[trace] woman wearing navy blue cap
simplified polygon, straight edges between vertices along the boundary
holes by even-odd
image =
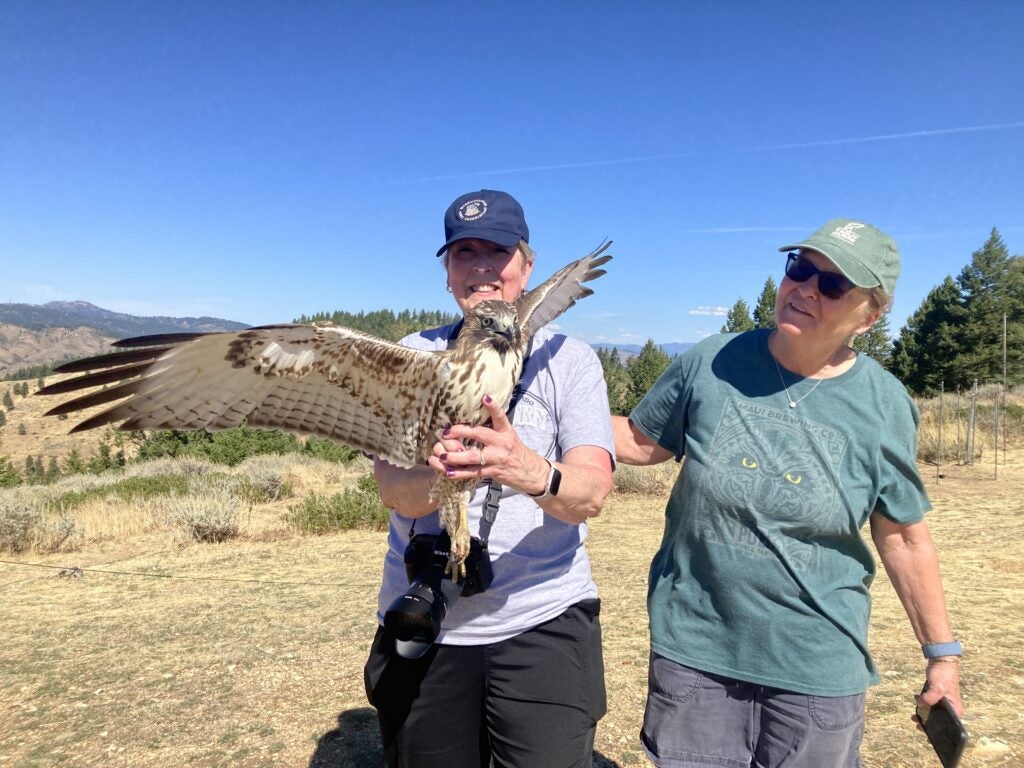
[[[503,409],[490,407],[491,427],[454,426],[451,440],[471,439],[486,448],[487,464],[480,467],[476,450],[460,457],[457,442],[447,442],[448,460],[406,471],[378,461],[375,469],[382,499],[393,510],[379,602],[379,627],[365,669],[367,696],[377,709],[388,766],[471,768],[490,766],[590,766],[596,724],[606,707],[597,592],[586,551],[587,519],[598,514],[612,486],[612,436],[606,390],[599,361],[589,345],[543,328],[534,337],[520,380],[521,391],[511,423]],[[487,542],[494,580],[485,591],[454,600],[433,643],[401,642],[384,624],[389,607],[411,587],[402,556],[415,535],[442,530],[430,491],[437,474],[452,469],[498,480],[503,488],[496,514],[484,516],[487,484],[479,485],[469,506],[470,533]],[[445,215],[445,243],[437,253],[444,258],[448,289],[463,313],[485,300],[515,301],[526,289],[535,262],[522,209],[515,199],[501,191],[482,190],[459,196]],[[401,342],[417,349],[444,350],[459,331],[457,324],[410,335]]]

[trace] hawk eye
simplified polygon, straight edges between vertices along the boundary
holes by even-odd
[[[742,466],[746,468],[751,469],[757,468],[758,464],[756,460],[748,459],[747,457],[743,457],[741,461]]]
[[[797,485],[802,482],[802,475],[798,474],[790,473],[786,473],[784,476],[787,481],[793,484]]]
[[[484,315],[481,319],[481,324],[483,327],[487,327],[493,324],[493,318]]]

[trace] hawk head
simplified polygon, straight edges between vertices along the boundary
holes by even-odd
[[[501,354],[520,349],[523,342],[523,335],[519,326],[517,309],[514,304],[495,300],[487,300],[479,303],[466,315],[463,329],[460,335],[472,339],[474,345],[488,345]]]

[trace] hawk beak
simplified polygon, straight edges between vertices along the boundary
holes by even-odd
[[[516,340],[516,333],[517,329],[515,321],[511,318],[499,318],[497,332],[511,344],[514,344]]]

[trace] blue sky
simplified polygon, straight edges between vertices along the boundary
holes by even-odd
[[[615,259],[593,295],[559,319],[564,330],[592,342],[695,341],[720,329],[724,311],[741,297],[753,304],[769,275],[779,280],[785,258],[775,250],[837,215],[870,221],[896,237],[905,263],[890,323],[898,330],[932,287],[960,270],[997,226],[1012,253],[1024,253],[1024,66],[1019,50],[1024,10],[1021,2],[576,2],[259,2],[3,0],[0,17],[0,302],[88,301],[109,309],[143,315],[210,315],[255,324],[289,321],[305,312],[391,308],[455,309],[434,254],[443,240],[443,212],[457,194],[481,188],[507,189],[525,206],[538,259],[534,283],[611,237]]]

